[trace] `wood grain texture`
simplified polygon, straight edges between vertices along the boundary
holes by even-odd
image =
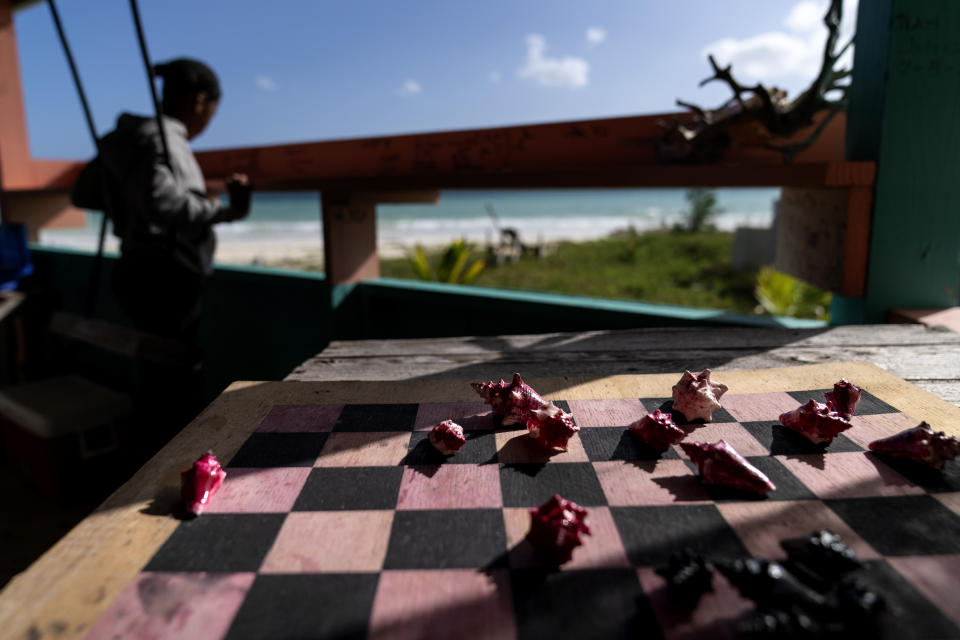
[[[286,380],[396,380],[460,378],[481,379],[507,377],[517,370],[527,376],[550,377],[559,371],[593,381],[612,375],[721,368],[757,369],[846,360],[864,360],[883,368],[960,407],[960,334],[942,328],[911,325],[838,326],[811,330],[725,328],[719,331],[690,328],[628,330],[507,336],[390,340],[337,341],[295,369]]]
[[[10,638],[81,638],[162,544],[179,522],[169,513],[178,499],[178,473],[202,451],[212,447],[224,459],[230,458],[275,404],[326,404],[372,402],[472,401],[476,396],[465,380],[417,380],[382,382],[235,382],[115,494],[26,571],[12,580],[0,594],[0,626]],[[923,391],[872,364],[860,362],[836,362],[824,364],[757,370],[724,370],[716,376],[735,390],[766,391],[823,388],[843,375],[855,380],[881,399],[917,417],[943,425],[948,432],[960,435],[960,408]],[[572,399],[581,398],[666,397],[680,374],[673,372],[668,374],[532,378],[529,383],[548,397]]]

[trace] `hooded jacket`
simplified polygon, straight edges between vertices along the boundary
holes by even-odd
[[[216,238],[211,227],[215,223],[234,219],[231,208],[207,196],[203,175],[189,145],[186,126],[178,120],[166,116],[162,119],[169,151],[169,167],[164,155],[156,119],[122,113],[115,129],[101,140],[100,154],[85,167],[71,193],[71,201],[75,206],[106,211],[111,216],[114,234],[120,239],[121,254],[157,257],[159,264],[165,259],[203,276],[212,273]],[[105,203],[104,185],[110,201]]]

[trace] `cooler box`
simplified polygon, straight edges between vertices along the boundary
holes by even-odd
[[[15,386],[0,391],[0,428],[6,453],[12,467],[24,475],[25,479],[47,493],[62,496],[75,480],[82,479],[85,468],[100,463],[99,458],[118,449],[117,422],[130,415],[132,404],[128,397],[82,377],[68,375]]]

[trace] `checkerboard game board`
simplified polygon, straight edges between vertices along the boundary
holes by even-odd
[[[907,415],[865,390],[851,428],[823,451],[777,423],[778,415],[822,394],[833,381],[824,379],[822,389],[727,394],[712,423],[683,425],[693,441],[725,440],[772,479],[777,489],[764,498],[702,486],[690,461],[676,447],[658,456],[623,428],[650,410],[671,408],[669,398],[551,398],[573,415],[581,429],[565,453],[546,456],[524,430],[500,428],[482,401],[387,404],[275,404],[226,465],[227,480],[204,516],[181,523],[93,626],[88,637],[319,638],[370,638],[728,637],[753,606],[716,573],[713,589],[691,613],[673,607],[666,597],[664,580],[653,571],[673,552],[688,547],[708,557],[751,555],[782,559],[778,541],[825,527],[840,534],[866,565],[863,578],[887,598],[882,635],[893,638],[960,638],[960,460],[937,472],[883,460],[866,451],[868,442],[916,425],[924,415]],[[541,567],[525,539],[530,510],[556,493],[587,508],[593,534],[560,571]],[[469,440],[461,452],[445,459],[427,441],[428,430],[443,419],[454,419],[465,428]]]

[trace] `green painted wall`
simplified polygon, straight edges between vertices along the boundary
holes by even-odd
[[[957,185],[960,174],[960,120],[957,109],[960,97],[960,4],[954,0],[881,0],[860,3],[855,70],[848,127],[847,150],[849,159],[876,159],[878,167],[866,296],[861,300],[840,299],[832,309],[840,322],[885,322],[889,311],[898,308],[939,308],[957,305],[960,288],[960,192]]]
[[[332,339],[388,338],[510,334],[673,326],[822,327],[823,322],[733,314],[721,311],[552,294],[386,279],[329,288],[322,274],[262,268],[218,266],[205,292],[200,340],[204,353],[206,394],[209,400],[234,380],[280,379],[303,361],[321,351]],[[34,247],[33,252],[36,272],[29,286],[43,292],[51,308],[81,312],[93,259],[89,253]],[[112,301],[109,284],[115,257],[106,258],[96,317],[116,322],[126,322]]]

